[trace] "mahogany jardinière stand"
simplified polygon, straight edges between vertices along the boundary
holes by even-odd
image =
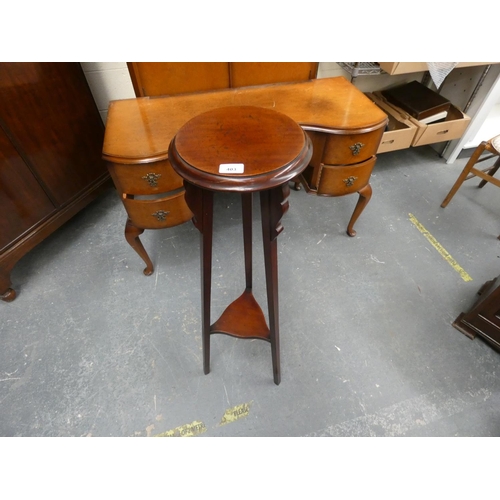
[[[286,115],[269,109],[251,106],[233,106],[213,109],[190,120],[180,129],[170,144],[168,153],[170,162],[175,170],[184,180],[186,202],[194,215],[193,221],[201,236],[202,317],[203,361],[205,374],[210,372],[210,334],[221,333],[240,338],[263,339],[271,342],[274,383],[279,384],[281,379],[280,370],[279,337],[277,237],[282,230],[281,219],[288,208],[289,182],[305,169],[312,156],[311,141],[299,125]],[[211,284],[212,260],[213,204],[214,192],[241,192],[246,287],[242,295],[229,305],[215,323],[211,324]],[[269,321],[268,328],[263,312],[252,294],[252,194],[258,191],[260,199]]]

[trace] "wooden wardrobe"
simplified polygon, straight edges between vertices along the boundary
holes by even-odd
[[[11,282],[11,271],[19,259],[94,199],[106,185],[109,179],[109,173],[101,157],[104,132],[104,126],[80,64],[76,63],[0,63],[0,295],[3,301],[13,301],[17,293]]]

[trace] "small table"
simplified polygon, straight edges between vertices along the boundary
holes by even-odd
[[[282,230],[281,219],[288,209],[289,182],[302,172],[309,163],[312,153],[311,141],[298,124],[287,116],[274,110],[252,106],[231,106],[213,109],[195,117],[182,126],[170,143],[168,157],[174,169],[184,180],[186,202],[193,214],[193,221],[201,236],[202,324],[203,365],[205,375],[210,372],[210,334],[219,333],[241,338],[266,340],[271,343],[274,382],[278,385],[281,379],[280,365],[278,295],[277,238]],[[213,214],[213,197],[215,192],[241,192],[246,287],[242,295],[229,305],[215,323],[211,324],[210,312],[211,296]],[[252,294],[252,194],[259,191],[260,197],[269,323],[268,327],[262,310]]]

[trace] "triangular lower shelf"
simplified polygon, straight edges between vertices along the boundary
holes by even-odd
[[[243,294],[230,304],[224,311],[220,317],[210,328],[210,333],[221,333],[240,338],[259,339],[270,340],[270,331],[267,325],[262,309],[255,299],[251,291],[246,289]]]

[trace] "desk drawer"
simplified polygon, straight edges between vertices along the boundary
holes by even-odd
[[[128,164],[108,163],[109,170],[115,184],[119,191],[123,193],[137,195],[144,195],[162,193],[175,190],[183,186],[183,180],[173,169],[168,160],[166,160],[144,164]]]
[[[184,223],[192,218],[192,214],[185,201],[185,191],[183,189],[173,195],[152,199],[139,199],[125,195],[122,196],[122,200],[129,217],[136,226],[146,229],[157,229],[175,226]]]
[[[328,165],[337,165],[335,164],[345,165],[363,162],[376,154],[384,130],[382,127],[373,131],[366,133],[357,133],[342,135],[328,134],[322,156],[322,163]]]
[[[371,173],[376,161],[376,157],[374,156],[369,159],[361,163],[354,165],[322,165],[319,177],[317,192],[318,195],[329,196],[340,196],[352,193],[357,192],[369,183]]]

